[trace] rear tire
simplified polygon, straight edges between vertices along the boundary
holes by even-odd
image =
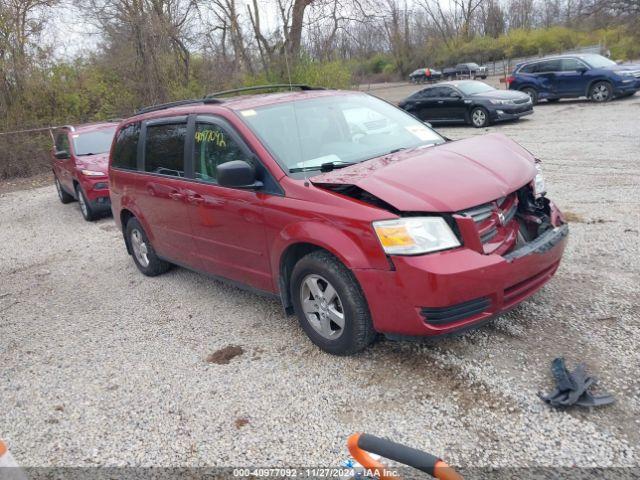
[[[157,256],[144,230],[137,219],[134,217],[127,222],[125,229],[125,236],[130,252],[137,267],[144,275],[153,277],[162,274],[169,270],[173,266],[168,262],[164,261]]]
[[[605,81],[600,81],[595,83],[590,87],[589,92],[589,98],[593,101],[598,103],[602,103],[610,101],[613,97],[613,89],[610,83]]]
[[[58,176],[54,176],[54,181],[58,195],[58,197],[61,203],[66,204],[70,203],[74,201],[74,197],[65,191],[61,185],[57,177]]]
[[[334,256],[324,250],[318,250],[308,254],[298,261],[293,270],[290,283],[290,292],[295,312],[302,328],[314,344],[326,352],[335,355],[349,355],[365,349],[374,339],[375,335],[367,302],[353,273]]]
[[[535,89],[530,87],[526,87],[521,90],[522,92],[527,94],[530,98],[533,105],[535,105],[538,103],[538,99],[539,99],[538,93]]]
[[[76,194],[79,204],[82,215],[85,220],[90,222],[96,220],[97,216],[98,216],[95,210],[91,205],[91,203],[86,197],[81,187],[78,183],[76,186]]]
[[[489,126],[490,122],[489,115],[488,111],[482,107],[476,107],[471,110],[470,116],[471,124],[476,128],[481,128]]]

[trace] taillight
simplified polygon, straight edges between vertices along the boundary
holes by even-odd
[[[515,77],[513,76],[508,76],[506,79],[507,88],[511,83],[515,82]]]

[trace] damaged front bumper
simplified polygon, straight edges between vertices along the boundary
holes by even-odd
[[[509,310],[535,293],[551,278],[558,268],[568,238],[568,225],[562,224],[545,232],[534,240],[504,255],[494,254],[487,255],[469,248],[463,248],[420,256],[391,256],[395,271],[359,270],[354,271],[369,303],[375,329],[379,332],[395,336],[428,336],[448,334],[480,324],[491,317]]]

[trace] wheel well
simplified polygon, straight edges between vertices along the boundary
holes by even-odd
[[[589,97],[590,92],[593,85],[600,82],[608,83],[613,90],[613,85],[611,81],[605,78],[600,78],[598,79],[592,80],[588,85],[585,94],[585,96]]]
[[[128,210],[124,209],[120,213],[120,217],[122,232],[124,239],[127,251],[130,255],[132,252],[131,247],[128,240],[126,236],[126,225],[130,219],[135,217],[133,213]]]
[[[284,308],[287,313],[293,313],[293,307],[290,294],[289,284],[292,272],[295,265],[300,259],[309,253],[318,250],[326,250],[312,243],[298,243],[289,246],[283,253],[280,261],[279,276],[278,280],[281,300]]]

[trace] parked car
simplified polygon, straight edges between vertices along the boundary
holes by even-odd
[[[512,75],[506,79],[510,90],[517,90],[527,93],[531,98],[534,104],[543,99],[552,102],[565,98],[586,97],[596,102],[605,102],[617,97],[629,96],[635,94],[640,88],[640,65],[619,65],[607,58],[596,54],[583,54],[549,57],[525,62],[517,65]]]
[[[495,122],[510,120],[516,120],[523,116],[533,114],[532,102],[526,93],[503,90],[498,90],[480,81],[468,80],[459,81],[445,82],[427,87],[413,94],[399,103],[400,107],[422,120],[432,123],[466,123],[478,128],[485,127]]]
[[[427,68],[420,68],[413,71],[409,76],[410,82],[413,83],[424,83],[438,80],[442,78],[442,73],[438,70],[426,67]]]
[[[60,201],[65,204],[78,200],[81,212],[85,220],[92,221],[110,210],[107,170],[108,170],[108,155],[118,122],[108,122],[73,126],[69,125],[58,129],[53,136],[54,144],[51,153],[54,180]]]
[[[379,331],[392,337],[440,335],[471,327],[513,307],[541,288],[557,270],[569,230],[556,206],[546,196],[540,165],[531,153],[503,135],[496,134],[450,142],[418,120],[389,103],[360,92],[321,90],[298,86],[303,90],[228,98],[219,95],[144,109],[120,124],[111,153],[109,173],[112,211],[137,268],[148,277],[160,274],[176,264],[279,297],[286,311],[296,313],[301,326],[315,345],[332,354],[349,354],[365,348]],[[360,123],[363,110],[371,110],[373,118],[384,117],[394,128],[381,132],[350,124],[351,109]],[[271,328],[284,328],[287,324],[271,319]]]
[[[456,67],[446,67],[442,69],[442,78],[450,81],[451,80],[455,80],[457,77],[457,72]]]
[[[478,78],[485,79],[487,78],[487,68],[484,66],[480,66],[476,63],[471,62],[469,63],[461,63],[456,65],[455,69],[457,78],[465,78],[474,79]]]

